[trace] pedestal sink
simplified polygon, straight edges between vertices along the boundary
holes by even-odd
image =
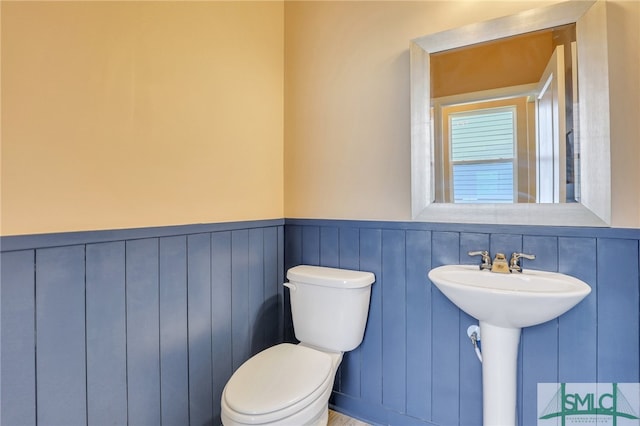
[[[493,273],[471,265],[447,265],[432,269],[428,275],[430,279],[443,294],[462,310],[479,320],[482,340],[483,418],[484,426],[516,426],[516,379],[518,348],[521,328],[543,323],[561,315],[573,307],[589,294],[591,289],[586,283],[573,277],[559,273],[529,270],[507,274]]]

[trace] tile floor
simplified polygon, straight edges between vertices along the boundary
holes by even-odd
[[[369,426],[369,424],[353,418],[347,416],[329,409],[329,415],[328,426]]]

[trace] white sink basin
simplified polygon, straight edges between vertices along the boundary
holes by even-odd
[[[432,269],[428,276],[441,292],[463,311],[481,321],[500,327],[521,328],[543,323],[559,316],[573,307],[591,292],[591,287],[579,279],[559,273],[531,270],[507,274],[493,273],[486,270],[482,271],[476,265],[447,265]]]

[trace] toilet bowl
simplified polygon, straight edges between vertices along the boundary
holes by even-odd
[[[284,343],[263,351],[250,359],[238,369],[223,391],[222,402],[222,421],[224,425],[323,425],[327,423],[328,402],[333,386],[335,374],[342,358],[342,353],[327,353],[307,347],[302,344],[296,345]]]
[[[336,372],[343,356],[343,352],[352,350],[360,344],[363,338],[368,312],[371,285],[375,279],[373,273],[302,265],[289,269],[287,276],[290,282],[283,284],[289,288],[295,334],[300,344],[283,343],[262,351],[245,362],[232,376],[223,390],[221,401],[221,418],[224,426],[241,425],[270,425],[313,426],[326,425],[328,417],[328,401],[331,394]]]

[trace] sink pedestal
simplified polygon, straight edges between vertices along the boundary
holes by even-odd
[[[472,265],[443,265],[429,271],[428,276],[440,291],[459,308],[471,316],[479,320],[483,363],[482,367],[483,385],[483,418],[484,426],[516,426],[517,367],[518,352],[521,328],[543,323],[559,316],[576,305],[591,292],[590,286],[579,279],[561,273],[529,270],[509,274],[491,273]]]
[[[496,326],[480,320],[480,328],[482,352],[483,402],[483,426],[516,426],[517,367],[519,341],[521,332],[521,328],[506,328]]]

